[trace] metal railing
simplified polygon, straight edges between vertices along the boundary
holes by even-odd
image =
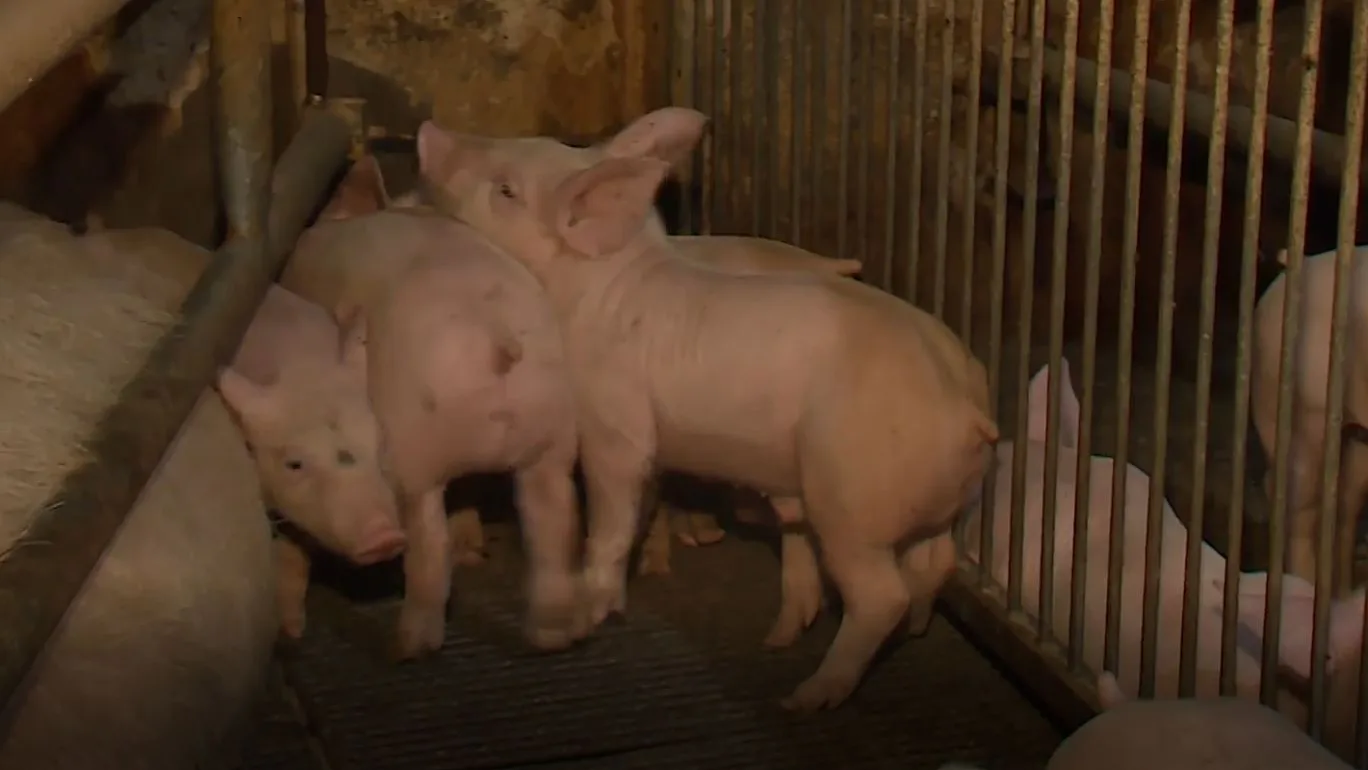
[[[1367,313],[1350,292],[1358,219],[1368,58],[1368,8],[1330,0],[1288,6],[1260,0],[1255,18],[1235,20],[1235,0],[1016,1],[938,0],[819,3],[812,0],[691,0],[672,4],[669,75],[661,99],[702,109],[713,121],[686,182],[700,188],[701,206],[684,213],[693,230],[771,236],[832,256],[862,258],[865,279],[939,314],[985,360],[1005,437],[1014,441],[1010,465],[987,476],[977,536],[961,540],[961,574],[945,594],[954,610],[1069,721],[1094,710],[1098,671],[1131,670],[1138,696],[1237,693],[1276,705],[1357,765],[1368,768],[1365,647],[1328,671],[1331,601],[1350,593],[1356,516],[1339,514],[1342,427],[1368,407],[1345,402],[1347,329]],[[1308,682],[1289,672],[1280,643],[1305,629],[1284,611],[1290,521],[1315,528],[1314,591]],[[1041,466],[1028,463],[1029,383],[1041,362],[1054,374],[1069,357],[1081,364],[1075,446],[1060,450],[1062,377],[1049,377]],[[1256,350],[1276,360],[1276,437],[1267,448],[1267,495],[1259,485],[1248,443]],[[1279,344],[1255,338],[1253,327],[1264,254],[1286,249],[1285,294]],[[1307,312],[1330,318],[1324,394],[1297,390],[1299,329]],[[1333,247],[1334,295],[1307,304],[1301,280],[1311,241]],[[1292,511],[1289,459],[1296,452],[1318,454],[1315,501]],[[1324,436],[1291,444],[1296,398],[1324,401]],[[1330,16],[1351,29],[1347,66],[1336,72],[1324,67],[1322,32]],[[1316,89],[1328,77],[1348,89],[1342,121],[1319,114]],[[1093,504],[1100,488],[1127,489],[1131,462],[1148,474],[1146,501],[1129,505],[1123,493]],[[1252,567],[1267,572],[1264,598],[1241,597],[1240,578]],[[1239,643],[1242,621],[1263,604],[1255,649]],[[1301,30],[1297,48],[1273,50],[1274,30]],[[1173,602],[1162,572],[1182,579],[1177,616],[1164,620]],[[1210,550],[1225,562],[1216,581],[1201,571]],[[1124,535],[1128,521],[1144,532],[1137,553]],[[1142,564],[1137,601],[1122,582]],[[1182,548],[1164,550],[1162,535],[1183,531]],[[1106,474],[1094,470],[1094,452],[1115,459]],[[1008,511],[994,510],[999,485],[1008,487]],[[1089,566],[1106,562],[1105,581],[1088,580]],[[1166,529],[1170,502],[1180,529]],[[993,524],[1005,515],[1005,544]],[[1109,536],[1090,547],[1090,529]],[[1002,575],[994,553],[1006,547]]]
[[[185,300],[179,321],[157,345],[144,368],[122,392],[118,403],[104,418],[91,445],[93,459],[66,479],[60,494],[33,515],[32,524],[0,563],[0,699],[8,725],[22,696],[26,674],[116,532],[197,399],[219,367],[229,361],[269,285],[345,161],[351,145],[351,130],[344,120],[316,108],[305,109],[296,134],[272,175],[271,52],[269,6],[250,0],[214,0],[211,58],[216,89],[217,151],[230,236]],[[0,23],[6,43],[0,46],[0,107],[7,103],[120,7],[122,2],[26,2],[4,3]],[[302,45],[304,36],[293,36],[291,44]]]

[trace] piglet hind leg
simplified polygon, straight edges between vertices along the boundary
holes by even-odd
[[[909,603],[907,631],[910,636],[919,637],[926,633],[933,615],[935,601],[941,588],[955,570],[955,545],[952,533],[948,530],[942,534],[914,543],[903,552],[899,559],[899,565],[909,593]]]
[[[579,602],[579,583],[573,567],[578,530],[578,520],[572,475],[574,460],[573,440],[569,450],[549,453],[533,465],[518,472],[516,476],[517,493],[525,550],[528,558],[527,579],[528,612],[524,632],[531,645],[544,650],[564,649],[587,633],[589,625]]]
[[[588,492],[589,522],[584,577],[590,623],[595,627],[614,612],[624,613],[626,604],[626,572],[631,549],[637,534],[639,505],[651,463],[649,458],[622,442],[599,442],[584,440],[581,458]]]
[[[672,513],[670,507],[663,502],[660,493],[659,478],[646,482],[643,486],[643,496],[642,507],[645,514],[650,520],[646,535],[642,541],[637,571],[640,576],[671,574],[672,529],[670,520]]]
[[[821,575],[816,554],[806,532],[799,528],[802,517],[801,501],[796,498],[774,498],[773,502],[782,528],[780,541],[781,551],[781,593],[779,613],[764,641],[765,646],[775,648],[790,647],[814,621],[822,606],[822,590]]]
[[[451,515],[447,522],[448,535],[454,565],[464,567],[480,566],[486,559],[484,534],[481,520],[477,508],[462,508]]]
[[[401,659],[415,658],[442,648],[445,635],[445,611],[451,583],[451,573],[447,522],[443,501],[443,487],[439,486],[417,496],[405,496],[405,523],[408,545],[404,558],[405,593],[400,612],[396,655]]]

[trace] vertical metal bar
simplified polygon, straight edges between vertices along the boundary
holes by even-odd
[[[708,235],[714,231],[718,132],[717,123],[719,116],[716,58],[714,50],[715,42],[713,27],[716,23],[717,4],[722,0],[696,0],[697,33],[695,39],[698,49],[695,55],[700,71],[697,78],[700,95],[700,108],[706,110],[710,119],[702,150],[701,196],[698,231]],[[705,68],[708,74],[705,79],[700,72]]]
[[[1274,464],[1273,502],[1270,525],[1270,554],[1260,681],[1260,698],[1265,705],[1275,706],[1277,697],[1277,678],[1281,629],[1287,505],[1287,480],[1292,421],[1292,399],[1295,387],[1294,357],[1300,331],[1302,292],[1301,272],[1303,267],[1310,164],[1310,150],[1314,119],[1317,71],[1315,67],[1305,67],[1302,74],[1298,114],[1296,152],[1294,160],[1287,254],[1286,291],[1280,355]],[[1307,0],[1305,30],[1302,53],[1303,61],[1314,62],[1319,56],[1322,0]]]
[[[1201,300],[1193,454],[1193,485],[1188,523],[1182,615],[1182,629],[1179,672],[1179,697],[1190,697],[1195,694],[1199,598],[1203,589],[1199,584],[1204,525],[1211,383],[1217,266],[1225,175],[1226,129],[1232,52],[1234,0],[1220,0],[1217,24],[1217,54],[1213,116],[1208,152],[1207,191],[1202,263]]]
[[[709,0],[708,5],[707,22],[710,26],[706,28],[708,45],[706,55],[709,61],[710,113],[711,118],[707,146],[707,172],[704,189],[702,232],[710,235],[718,230],[720,171],[722,166],[721,146],[724,127],[722,72],[722,37],[724,33],[723,8],[724,0]]]
[[[265,248],[269,207],[272,131],[269,96],[271,92],[269,17],[247,0],[214,0],[211,61],[217,83],[218,161],[222,171],[221,188],[228,226],[227,240],[240,239],[249,245],[255,259],[258,251]]]
[[[304,18],[306,77],[306,87],[312,102],[329,94],[329,62],[327,48],[326,0],[304,0]]]
[[[1242,558],[1248,431],[1248,422],[1252,360],[1252,316],[1255,298],[1266,133],[1274,0],[1259,0],[1255,52],[1255,77],[1252,99],[1253,114],[1246,171],[1245,197],[1238,318],[1234,411],[1235,416],[1232,443],[1231,501],[1227,521],[1228,540],[1222,611],[1220,693],[1225,696],[1235,696],[1237,667],[1236,626],[1239,615],[1239,577]]]
[[[754,116],[755,99],[744,98],[745,26],[745,9],[753,3],[740,0],[727,0],[731,17],[727,57],[729,73],[729,117],[731,133],[729,144],[727,180],[730,211],[728,215],[728,231],[733,233],[741,230],[743,204],[742,199],[747,188],[753,189],[756,182],[756,169],[754,155],[747,152],[744,144],[743,115],[747,112]],[[745,204],[754,207],[756,198],[752,194]],[[742,104],[747,105],[743,112]],[[744,178],[749,171],[749,178]]]
[[[1138,205],[1141,181],[1145,124],[1145,88],[1148,66],[1148,45],[1151,7],[1150,0],[1137,0],[1135,7],[1134,40],[1131,60],[1132,80],[1126,177],[1125,216],[1123,230],[1121,303],[1119,312],[1116,438],[1110,534],[1104,653],[1104,669],[1117,672],[1120,638],[1120,590],[1124,552],[1125,510],[1125,478],[1129,454],[1134,309],[1138,236]]]
[[[699,30],[702,24],[701,0],[684,0],[673,5],[673,28],[671,36],[671,66],[678,92],[677,98],[696,108],[703,108],[704,101],[698,52]],[[685,177],[683,193],[680,203],[681,226],[684,233],[696,233],[698,212],[695,210],[693,188],[703,184],[704,149],[707,144],[706,139],[698,152],[694,153],[690,160],[690,173]]]
[[[1346,371],[1346,350],[1351,308],[1355,299],[1351,293],[1354,282],[1353,274],[1358,258],[1354,237],[1357,231],[1362,163],[1362,142],[1365,107],[1365,79],[1368,75],[1368,29],[1368,15],[1359,4],[1355,4],[1350,62],[1349,87],[1344,136],[1353,139],[1347,143],[1341,188],[1332,316],[1324,472],[1322,479],[1322,490],[1336,489],[1340,469],[1340,456]],[[1326,662],[1329,633],[1332,566],[1352,568],[1352,563],[1336,563],[1332,549],[1338,533],[1344,547],[1351,547],[1355,539],[1355,517],[1348,517],[1348,521],[1336,521],[1338,511],[1343,509],[1344,500],[1337,507],[1332,496],[1322,493],[1313,631],[1309,728],[1312,739],[1321,740],[1325,729],[1328,688]],[[1353,573],[1351,569],[1340,577],[1347,586]]]
[[[859,53],[858,84],[857,89],[860,95],[859,120],[856,136],[858,158],[856,208],[858,215],[853,252],[867,265],[870,236],[870,150],[874,129],[874,108],[873,103],[875,78],[874,59],[874,14],[871,9],[856,15],[853,36],[858,47],[851,50],[851,58],[857,49]],[[849,258],[850,254],[840,254],[844,258]],[[887,77],[894,77],[890,71]]]
[[[754,90],[751,147],[755,171],[751,187],[752,219],[750,233],[759,236],[770,235],[765,221],[773,216],[773,191],[777,189],[777,166],[773,163],[772,142],[768,142],[770,121],[777,110],[772,110],[771,100],[774,84],[768,80],[770,57],[768,53],[777,43],[768,26],[769,0],[757,0],[753,11],[752,22]]]
[[[851,96],[852,60],[853,0],[842,0],[839,57],[839,78],[838,89],[840,110],[839,121],[838,170],[836,214],[837,218],[836,255],[840,258],[847,258],[849,207],[849,160],[851,121]]]
[[[885,167],[884,256],[880,286],[887,291],[893,291],[897,219],[896,215],[898,154],[899,137],[898,128],[901,111],[901,69],[900,54],[902,34],[902,0],[890,0],[888,17],[890,26],[886,142],[888,156]]]
[[[1013,11],[1004,3],[999,54],[998,84],[1005,84],[999,88],[996,109],[995,167],[996,171],[994,183],[993,262],[992,268],[988,368],[989,392],[995,401],[1000,398],[1004,285],[1007,231],[1007,186],[1010,157],[1010,137],[1012,106],[1011,88],[1005,85],[1013,82],[1013,70],[1015,35],[1015,16]],[[980,564],[990,573],[994,557],[992,553],[996,515],[995,506],[996,473],[987,473],[985,477],[981,534]],[[1008,613],[1020,612],[1019,588],[1017,599],[1013,602],[1010,586],[1021,582],[1021,565],[1019,560],[1008,558]]]
[[[810,29],[812,36],[804,41],[810,52],[812,64],[812,78],[810,82],[810,107],[811,123],[809,152],[811,161],[811,183],[809,189],[810,212],[810,242],[812,250],[827,251],[823,229],[831,209],[826,203],[825,186],[823,182],[828,130],[831,119],[828,97],[827,27],[828,3],[818,3],[820,11],[816,16],[817,23]]]
[[[734,147],[731,141],[731,130],[734,124],[734,100],[730,80],[730,47],[732,43],[730,24],[731,0],[714,0],[714,46],[713,50],[714,64],[713,83],[714,87],[715,117],[713,121],[713,134],[715,139],[713,207],[712,232],[731,232],[733,225],[732,193],[734,170],[733,158]]]
[[[944,317],[946,282],[946,266],[948,242],[950,192],[949,185],[951,145],[950,141],[953,91],[956,8],[955,3],[944,3],[942,8],[944,15],[941,31],[941,88],[939,96],[939,136],[937,166],[937,196],[936,201],[934,286],[932,311],[939,319]]]
[[[1049,359],[1052,364],[1063,361],[1063,341],[1072,165],[1079,11],[1079,0],[1067,0],[1065,10],[1063,79],[1060,84],[1058,113],[1060,140],[1056,165],[1056,199],[1053,223],[1053,247]],[[1041,634],[1044,639],[1053,619],[1055,540],[1057,509],[1057,484],[1059,465],[1060,376],[1051,376],[1048,383],[1047,404],[1047,442],[1044,467],[1045,478],[1051,482],[1044,484],[1041,574]],[[1070,618],[1083,615],[1084,604],[1070,605]],[[1069,577],[1073,586],[1086,582],[1085,576],[1076,571]],[[1079,533],[1075,530],[1075,550],[1078,550]]]
[[[791,20],[792,28],[791,45],[792,78],[790,88],[793,120],[791,136],[790,166],[791,172],[791,243],[798,246],[804,245],[802,222],[803,209],[802,202],[803,175],[801,171],[803,163],[800,153],[804,146],[807,115],[805,92],[805,54],[807,47],[803,45],[802,40],[808,9],[808,0],[793,0]]]
[[[1187,46],[1190,30],[1191,0],[1177,0],[1176,42],[1173,76],[1173,100],[1170,118],[1165,186],[1161,281],[1159,305],[1158,346],[1155,379],[1153,436],[1154,458],[1151,472],[1146,532],[1140,661],[1140,697],[1153,697],[1156,678],[1160,566],[1169,422],[1176,259],[1184,141],[1184,112],[1186,105],[1188,58]]]
[[[764,96],[766,120],[761,122],[757,134],[759,145],[766,148],[769,182],[766,188],[768,192],[767,215],[764,236],[772,238],[778,237],[778,222],[780,203],[780,144],[777,139],[780,122],[780,81],[778,57],[780,48],[779,19],[779,0],[760,0],[759,18],[763,20],[764,56],[761,81],[761,92]]]
[[[309,98],[308,81],[308,50],[306,8],[305,0],[288,0],[286,7],[286,49],[288,54],[291,101],[290,129],[291,133],[297,130],[302,111]]]
[[[922,218],[923,143],[924,76],[926,71],[927,3],[923,0],[917,0],[914,16],[912,99],[911,114],[911,170],[909,175],[910,193],[908,213],[908,233],[907,248],[909,252],[908,268],[900,295],[916,304],[920,284],[920,222]]]
[[[1076,671],[1081,668],[1085,643],[1086,597],[1089,549],[1088,529],[1091,518],[1092,423],[1095,394],[1098,313],[1100,301],[1100,270],[1104,206],[1109,150],[1110,112],[1106,107],[1111,88],[1111,66],[1115,2],[1102,2],[1098,23],[1097,62],[1093,116],[1085,281],[1082,382],[1076,464],[1074,570],[1071,579],[1071,606],[1068,653],[1069,669]],[[1060,168],[1061,178],[1071,175],[1072,168]]]
[[[971,0],[970,17],[970,51],[968,83],[968,117],[964,145],[965,167],[962,209],[961,257],[964,269],[961,300],[960,337],[971,347],[973,339],[974,293],[977,249],[975,228],[978,203],[978,142],[981,112],[981,84],[983,57],[983,0]]]
[[[1021,239],[1020,263],[1022,271],[1017,329],[1016,388],[1016,436],[1027,436],[1029,415],[1028,392],[1034,285],[1035,250],[1038,221],[1038,189],[1040,133],[1041,129],[1045,0],[1036,0],[1032,6],[1029,83],[1027,114],[1025,171],[1026,187]],[[1012,504],[1009,534],[1012,563],[1024,561],[1025,476],[1027,452],[1013,453],[1012,476]],[[1053,556],[1053,511],[1043,511],[1043,547]],[[1042,618],[1051,618],[1053,598],[1042,585],[1040,611]],[[1011,601],[1020,602],[1021,584],[1008,584]],[[1041,629],[1048,628],[1048,621],[1042,621]]]

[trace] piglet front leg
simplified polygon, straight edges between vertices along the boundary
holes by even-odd
[[[628,442],[610,439],[596,440],[586,434],[581,447],[581,459],[585,475],[590,511],[584,575],[590,622],[594,627],[603,622],[609,614],[625,612],[627,563],[637,532],[639,506],[644,486],[648,478],[651,460]]]
[[[413,658],[441,649],[445,635],[445,612],[451,584],[451,570],[447,522],[443,502],[443,487],[439,486],[416,496],[405,495],[404,503],[405,523],[408,545],[404,558],[405,592],[399,619],[397,653],[400,660]]]
[[[579,583],[573,569],[579,524],[572,476],[575,457],[574,436],[561,449],[550,451],[531,466],[516,473],[517,495],[525,547],[528,559],[527,588],[529,606],[525,634],[531,644],[543,650],[564,649],[588,632],[588,624],[579,604]]]
[[[815,551],[806,532],[801,529],[802,507],[799,498],[772,498],[781,529],[781,596],[779,613],[764,641],[765,647],[780,648],[790,646],[815,619],[822,606],[822,590],[821,575]]]
[[[284,637],[298,641],[303,635],[306,623],[306,602],[311,562],[310,557],[300,545],[283,534],[278,534],[274,541],[277,576],[277,604],[281,631]]]

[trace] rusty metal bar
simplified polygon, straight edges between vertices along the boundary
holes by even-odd
[[[997,93],[996,119],[994,201],[994,215],[992,241],[992,275],[990,285],[990,316],[988,368],[989,391],[996,407],[1001,393],[1001,370],[1007,228],[1007,197],[1010,156],[1011,94],[1006,88]],[[996,473],[986,473],[983,500],[980,557],[986,586],[994,562],[993,547],[996,511],[995,501]],[[1004,4],[1002,14],[998,69],[1000,82],[1012,82],[1015,36],[1015,14]],[[1016,602],[1012,597],[1011,585],[1020,585],[1021,565],[1018,559],[1008,559],[1007,609],[1008,615],[1020,613],[1019,588]],[[994,408],[995,416],[1001,410]]]
[[[1339,520],[1338,512],[1346,510],[1343,499],[1337,499],[1349,491],[1337,484],[1341,470],[1340,456],[1344,411],[1347,342],[1356,262],[1355,234],[1357,230],[1362,154],[1362,142],[1352,142],[1348,145],[1342,176],[1335,269],[1327,398],[1327,417],[1322,490],[1339,489],[1339,495],[1322,494],[1320,513],[1312,652],[1309,733],[1313,739],[1322,740],[1326,729],[1328,686],[1326,664],[1330,631],[1330,602],[1332,595],[1332,567],[1341,570],[1340,583],[1352,585],[1352,548],[1357,535],[1355,514]],[[1346,106],[1346,136],[1361,137],[1364,129],[1365,81],[1368,76],[1368,46],[1363,38],[1368,14],[1357,4],[1353,15],[1355,31],[1351,48],[1348,102]]]
[[[1075,85],[1071,76],[1066,76],[1058,115],[1060,136],[1056,167],[1056,203],[1054,212],[1049,351],[1051,365],[1063,361],[1063,347],[1068,235],[1074,140],[1073,92]],[[1041,633],[1045,636],[1053,621],[1055,538],[1058,512],[1057,505],[1060,435],[1059,429],[1061,377],[1052,370],[1047,389],[1047,442],[1044,463],[1044,480],[1041,573]],[[1066,59],[1076,58],[1079,20],[1079,0],[1067,0],[1065,10],[1064,40]],[[1087,519],[1084,506],[1075,506],[1075,553],[1086,546],[1086,539],[1079,540],[1077,519]],[[1079,571],[1080,560],[1075,558],[1072,563],[1071,586],[1086,584],[1086,574]],[[1070,604],[1070,620],[1084,617],[1085,603]],[[1037,184],[1031,184],[1032,192],[1039,189]]]
[[[1153,697],[1156,688],[1162,532],[1164,521],[1166,463],[1168,446],[1177,247],[1184,139],[1185,133],[1180,129],[1186,105],[1185,98],[1179,98],[1173,106],[1168,142],[1165,187],[1157,358],[1154,377],[1153,441],[1154,455],[1151,471],[1146,530],[1140,660],[1140,691],[1143,697]],[[1191,0],[1178,0],[1175,24],[1176,42],[1173,78],[1175,93],[1185,95],[1188,72],[1187,48],[1190,30]]]
[[[874,13],[857,14],[852,35],[858,46],[849,46],[852,58],[859,51],[859,91],[860,95],[859,120],[859,129],[856,135],[858,160],[856,208],[858,215],[853,251],[868,267],[870,236],[870,178],[871,146],[874,136],[873,107],[875,78],[873,53],[874,45]],[[849,258],[850,254],[840,254],[844,258]]]
[[[980,89],[983,61],[984,0],[971,0],[970,17],[970,61],[968,115],[964,146],[965,164],[963,199],[961,207],[962,227],[961,259],[963,266],[963,278],[959,332],[966,344],[972,346],[973,338],[973,304],[977,250],[975,224],[978,202],[977,154],[981,112]],[[985,520],[981,526],[989,526],[992,522]]]
[[[941,83],[938,137],[936,216],[934,236],[935,260],[934,267],[932,313],[944,321],[950,197],[949,185],[951,146],[951,126],[954,72],[954,52],[956,17],[956,9],[954,3],[945,3],[942,8],[943,14],[941,29]]]
[[[1310,179],[1310,157],[1316,93],[1316,67],[1303,70],[1299,102],[1296,153],[1294,162],[1287,253],[1286,290],[1280,354],[1274,460],[1273,502],[1269,530],[1270,553],[1260,680],[1260,698],[1265,705],[1276,706],[1281,627],[1287,508],[1288,502],[1287,477],[1292,425],[1296,344],[1301,326],[1302,281],[1308,192]],[[1316,61],[1319,52],[1322,0],[1308,0],[1302,55],[1305,61]]]
[[[777,111],[771,101],[774,84],[768,80],[768,68],[769,58],[766,54],[777,42],[771,35],[767,35],[768,0],[757,0],[754,7],[752,19],[754,94],[752,118],[751,154],[754,171],[751,186],[752,219],[750,234],[760,236],[769,234],[764,228],[766,210],[772,217],[772,208],[766,204],[772,201],[773,192],[776,188],[777,164],[772,163],[772,142],[767,141],[771,134],[765,130],[770,115]],[[767,187],[771,192],[765,195],[759,191]]]
[[[894,260],[896,252],[897,220],[896,211],[898,168],[898,129],[901,112],[901,98],[900,60],[902,32],[902,0],[889,0],[889,23],[890,27],[888,93],[886,136],[887,158],[885,168],[885,196],[884,251],[880,287],[891,293],[895,277]]]
[[[267,285],[345,158],[350,138],[344,124],[328,115],[309,119],[283,158],[275,184],[280,204],[272,213],[269,249],[265,201],[270,183],[270,100],[263,97],[269,58],[269,29],[263,14],[238,12],[254,4],[220,1],[216,15],[215,45],[231,47],[234,56],[218,59],[221,105],[231,122],[220,138],[225,167],[225,198],[237,238],[220,251],[185,300],[180,322],[161,339],[145,366],[123,392],[117,405],[108,413],[91,445],[94,459],[69,477],[55,501],[36,514],[33,524],[0,565],[0,613],[6,633],[0,637],[0,692],[10,705],[29,668],[116,531],[214,371],[230,358],[266,290]],[[15,711],[7,707],[5,725]]]
[[[1121,584],[1124,557],[1125,495],[1116,491],[1125,489],[1125,476],[1129,461],[1132,360],[1138,238],[1138,205],[1142,174],[1145,105],[1143,85],[1147,71],[1151,0],[1137,0],[1135,7],[1134,35],[1131,64],[1135,76],[1132,82],[1126,177],[1125,215],[1123,229],[1121,302],[1119,311],[1116,434],[1110,535],[1104,653],[1104,669],[1114,672],[1119,671]],[[1141,691],[1145,684],[1142,676]]]
[[[0,84],[0,112],[7,107],[78,45],[84,41],[101,25],[127,4],[129,0],[10,0],[0,4]]]
[[[1217,23],[1217,56],[1214,95],[1213,123],[1211,127],[1207,176],[1208,180],[1203,241],[1195,423],[1193,446],[1193,485],[1187,529],[1179,663],[1179,695],[1184,697],[1194,696],[1196,688],[1199,598],[1202,590],[1199,585],[1205,516],[1207,459],[1209,440],[1217,264],[1225,176],[1226,124],[1221,118],[1228,108],[1234,25],[1234,0],[1220,0]]]
[[[1239,581],[1243,542],[1243,514],[1246,483],[1248,420],[1235,419],[1232,440],[1231,500],[1227,518],[1228,540],[1222,611],[1220,693],[1224,696],[1236,695],[1237,653],[1236,633],[1239,614]],[[1237,336],[1234,415],[1241,416],[1250,414],[1250,381],[1252,365],[1252,317],[1255,299],[1261,208],[1257,205],[1246,205],[1243,229]],[[1254,132],[1250,137],[1250,159],[1246,167],[1245,197],[1248,202],[1262,199],[1265,158],[1264,147],[1270,73],[1274,0],[1259,0],[1256,34],[1255,81],[1252,98]]]
[[[810,228],[808,248],[817,251],[825,251],[824,230],[825,216],[831,209],[825,204],[825,190],[823,170],[828,129],[831,118],[828,100],[827,24],[828,2],[819,2],[814,17],[815,23],[810,30],[811,36],[803,40],[810,59],[811,75],[808,83],[809,95],[810,128],[809,133],[810,182],[808,186],[810,210]]]
[[[697,70],[696,47],[697,2],[675,2],[672,7],[671,33],[668,38],[668,52],[671,101],[676,104],[701,105],[702,101]],[[696,213],[694,209],[691,187],[700,183],[702,152],[693,153],[686,173],[681,174],[680,182],[684,187],[680,202],[681,230],[686,233],[694,232]]]
[[[841,7],[838,96],[839,102],[838,170],[837,191],[837,233],[836,256],[847,259],[849,206],[849,160],[851,124],[851,101],[853,10],[854,3],[850,0],[843,0]]]
[[[920,268],[923,171],[924,74],[926,70],[927,20],[927,3],[919,0],[915,5],[914,21],[912,102],[910,118],[911,124],[911,170],[909,175],[910,193],[907,214],[908,237],[906,247],[908,251],[908,267],[900,295],[916,304],[920,285]]]
[[[706,113],[710,116],[709,126],[702,149],[702,193],[700,233],[711,234],[716,227],[717,189],[717,177],[719,165],[720,113],[720,37],[719,9],[723,0],[697,0],[698,33],[694,41],[702,48],[698,57],[700,61],[707,60],[708,82]]]
[[[1082,669],[1085,644],[1087,580],[1078,578],[1087,575],[1092,469],[1092,430],[1100,290],[1100,271],[1106,173],[1109,153],[1109,111],[1099,110],[1093,113],[1091,169],[1089,183],[1088,236],[1085,263],[1085,283],[1082,381],[1076,463],[1074,555],[1074,572],[1071,588],[1071,607],[1068,651],[1069,669],[1076,672]],[[1094,85],[1099,94],[1108,90],[1114,23],[1114,3],[1102,3],[1100,9],[1097,46],[1101,76]],[[1070,100],[1061,101],[1061,127],[1072,132],[1072,124],[1063,120],[1062,114]],[[1072,168],[1061,168],[1059,175],[1061,180],[1071,176]]]
[[[804,129],[807,117],[805,93],[803,77],[806,47],[802,45],[801,40],[808,9],[808,0],[792,0],[790,51],[791,76],[789,89],[792,119],[790,138],[791,142],[789,162],[790,173],[791,215],[790,225],[791,229],[790,243],[799,246],[805,245],[802,235],[802,178],[800,152],[804,145]]]
[[[747,98],[743,100],[744,55],[745,47],[744,22],[745,8],[752,3],[744,3],[739,0],[727,0],[727,7],[731,15],[727,37],[728,99],[729,108],[725,119],[729,125],[731,132],[726,163],[726,187],[730,204],[726,226],[728,232],[735,233],[743,227],[741,213],[744,196],[741,164],[745,162],[750,168],[752,185],[755,178],[754,157],[745,151],[743,140],[742,101],[749,105],[747,109],[753,112],[755,100]],[[749,204],[754,205],[754,196],[750,196]]]
[[[764,236],[777,239],[780,205],[780,190],[779,177],[781,149],[776,137],[780,118],[780,68],[778,59],[780,46],[779,24],[781,17],[779,6],[780,0],[761,0],[758,12],[762,20],[765,33],[764,64],[761,77],[762,93],[766,95],[768,120],[762,122],[760,136],[765,137],[761,145],[766,147],[770,177],[768,186],[768,216]]]
[[[1035,251],[1038,222],[1038,201],[1043,88],[1041,82],[1042,53],[1044,42],[1045,2],[1039,0],[1031,4],[1029,66],[1030,85],[1027,108],[1025,175],[1025,201],[1021,230],[1021,250],[1017,263],[1021,271],[1017,328],[1016,385],[1016,424],[1014,436],[1028,436],[1031,335],[1034,293]],[[1015,566],[1024,561],[1025,550],[1026,462],[1028,452],[1013,452],[1011,484],[1011,515],[1009,525],[1010,560]],[[1039,630],[1041,639],[1048,639],[1049,620],[1052,616],[1053,597],[1048,594],[1053,581],[1040,583]],[[1043,511],[1043,527],[1041,571],[1046,570],[1044,555],[1053,558],[1053,515]],[[1020,579],[1022,568],[1018,565],[1015,576],[1019,579],[1008,585],[1009,603],[1020,608],[1022,588]]]

